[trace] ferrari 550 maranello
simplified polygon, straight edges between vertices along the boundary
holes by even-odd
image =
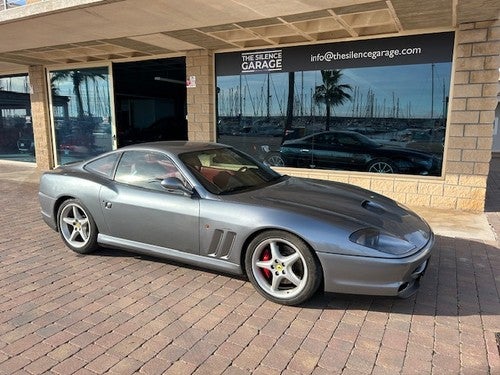
[[[435,236],[425,221],[393,200],[370,191],[342,183],[298,178],[282,175],[231,147],[213,143],[173,142],[158,142],[125,147],[87,161],[59,167],[41,176],[39,196],[43,218],[50,227],[59,232],[65,244],[76,253],[89,253],[101,247],[117,248],[168,259],[221,272],[246,275],[257,290],[268,299],[282,304],[295,305],[308,300],[320,287],[331,292],[408,297],[418,289],[419,281],[427,266]]]

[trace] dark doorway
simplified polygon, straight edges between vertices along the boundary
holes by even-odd
[[[116,120],[116,129],[119,147],[136,143],[164,140],[187,140],[186,101],[186,66],[184,57],[152,60],[145,61],[113,64],[113,74],[115,98]]]

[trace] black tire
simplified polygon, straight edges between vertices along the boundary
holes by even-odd
[[[398,172],[393,162],[389,159],[376,159],[371,162],[368,166],[367,170],[368,172],[377,173],[394,173]]]
[[[322,272],[320,263],[307,244],[295,235],[279,230],[270,230],[257,235],[248,246],[245,256],[245,269],[248,277],[258,292],[266,298],[274,302],[286,305],[297,305],[306,301],[315,294],[322,280]]]
[[[90,214],[88,209],[77,199],[68,199],[62,203],[58,210],[57,219],[59,232],[66,246],[75,252],[81,254],[88,254],[98,249],[97,240],[98,231],[95,222]]]

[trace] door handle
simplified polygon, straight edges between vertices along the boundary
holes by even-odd
[[[104,202],[104,206],[107,210],[108,209],[112,208],[112,203],[110,202],[104,201],[103,204]]]
[[[304,152],[310,152],[310,150],[308,149],[302,149],[299,151]]]

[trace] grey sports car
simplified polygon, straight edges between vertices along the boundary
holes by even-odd
[[[408,297],[415,292],[427,266],[435,236],[425,221],[393,200],[370,191],[342,183],[297,178],[282,175],[232,147],[211,143],[175,142],[158,142],[125,147],[87,161],[60,167],[41,176],[39,196],[43,218],[50,227],[59,232],[65,244],[77,253],[89,253],[101,246],[121,249],[161,257],[223,272],[246,275],[258,291],[269,300],[288,305],[300,304],[310,298],[321,286],[325,291],[334,292]]]

